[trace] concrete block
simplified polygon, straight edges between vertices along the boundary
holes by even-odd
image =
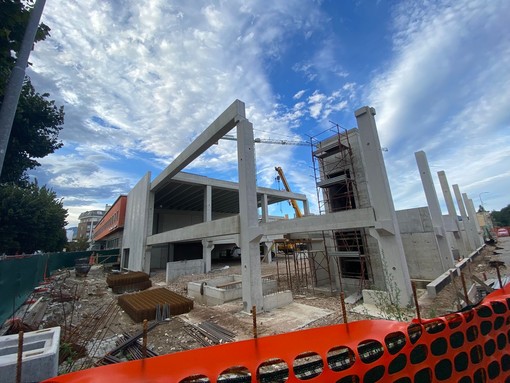
[[[169,283],[178,277],[184,275],[196,274],[200,274],[204,273],[205,267],[205,262],[200,259],[195,260],[191,260],[172,262],[168,262],[166,268],[166,283]]]
[[[264,311],[270,311],[274,309],[286,306],[293,303],[293,299],[292,292],[288,290],[279,292],[272,294],[263,296],[263,305]]]
[[[59,344],[60,340],[60,326],[46,329],[30,332],[24,334],[23,346],[21,382],[38,382],[58,375]],[[18,343],[18,334],[0,337],[0,380],[4,382],[14,382],[16,379],[16,374]]]
[[[191,282],[188,283],[188,295],[193,298],[195,302],[210,306],[218,305],[238,299],[242,298],[242,277],[239,275],[231,275],[207,280],[203,280]],[[262,283],[263,295],[271,294],[277,291],[277,281],[265,278],[263,278]]]

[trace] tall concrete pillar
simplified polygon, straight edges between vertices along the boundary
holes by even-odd
[[[453,267],[455,263],[451,249],[447,239],[441,210],[426,155],[424,151],[415,152],[415,156],[426,197],[428,208],[430,215],[435,235],[437,247],[439,253],[442,266],[442,271],[444,272]]]
[[[204,222],[208,222],[212,221],[212,187],[211,185],[207,185],[205,186],[204,197],[204,216],[203,218]]]
[[[240,234],[241,252],[242,282],[243,311],[248,312],[255,306],[258,312],[263,310],[263,301],[259,244],[262,235],[258,223],[258,216],[256,186],[256,172],[254,150],[254,137],[252,124],[247,120],[241,120],[237,126],[237,141],[239,185]]]
[[[452,185],[456,199],[462,219],[464,228],[465,235],[466,234],[469,246],[469,251],[473,251],[477,249],[475,239],[476,235],[471,224],[469,220],[459,187],[457,184]]]
[[[310,215],[310,211],[309,204],[308,200],[304,200],[306,201],[303,201],[303,204],[304,216],[306,216]]]
[[[203,238],[202,242],[203,254],[203,258],[205,266],[205,272],[207,273],[211,271],[211,261],[212,257],[211,255],[214,248],[214,242]]]
[[[268,201],[267,194],[262,194],[261,201],[261,220],[263,223],[267,223],[268,221]]]
[[[474,238],[476,246],[479,247],[483,245],[482,234],[481,228],[480,228],[477,217],[476,218],[476,213],[472,199],[469,199],[466,193],[462,193],[463,197],[469,219],[472,226],[473,233],[475,233]]]
[[[385,278],[385,284],[391,296],[394,304],[404,307],[411,303],[412,295],[412,288],[403,246],[392,197],[381,149],[374,116],[376,114],[375,109],[365,106],[355,112],[360,135],[361,150],[370,201],[377,218],[376,227],[370,229],[370,235],[378,240],[380,249]],[[390,293],[396,290],[397,294]]]
[[[463,255],[467,255],[467,250],[468,245],[464,241],[461,235],[460,225],[449,185],[446,175],[444,171],[440,171],[437,173],[440,182],[443,194],[448,211],[448,215],[450,219],[454,225],[454,229],[453,233],[457,247],[459,253]]]

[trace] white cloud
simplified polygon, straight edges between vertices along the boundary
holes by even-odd
[[[426,150],[430,161],[442,165],[451,180],[475,195],[482,188],[498,199],[499,209],[505,197],[482,180],[495,180],[507,186],[508,180],[498,176],[506,173],[504,148],[508,147],[510,68],[509,28],[505,16],[510,13],[510,3],[502,1],[442,1],[431,3],[401,2],[393,11],[393,56],[383,58],[376,72],[353,76],[359,68],[349,67],[338,53],[339,43],[348,44],[347,37],[319,35],[329,30],[330,17],[314,2],[283,2],[237,1],[225,3],[202,0],[197,2],[152,0],[116,2],[95,0],[86,2],[47,2],[42,20],[52,28],[51,37],[36,45],[29,74],[39,92],[49,92],[58,104],[65,104],[66,122],[61,137],[69,151],[61,150],[45,159],[39,174],[65,198],[66,206],[102,206],[104,199],[114,200],[117,192],[126,192],[148,169],[156,174],[174,158],[235,99],[246,101],[247,115],[261,138],[298,139],[330,125],[329,120],[350,116],[359,105],[375,105],[382,145],[391,149],[385,155],[397,206],[409,206],[421,201],[413,151]],[[296,190],[315,193],[313,183],[303,182],[301,158],[310,158],[306,148],[265,145],[256,145],[259,184],[269,186],[274,179],[274,166],[282,166],[292,179],[307,186],[296,186]],[[304,76],[307,83],[290,90],[290,105],[283,104],[271,83],[271,68],[290,52],[300,48],[292,45],[295,37],[306,41],[318,37],[314,48],[302,53],[289,68],[294,77]],[[223,142],[209,150],[190,166],[190,171],[203,172],[227,179],[235,177],[236,160],[235,143]],[[359,83],[360,78],[374,77],[370,84]],[[464,171],[467,163],[479,173]],[[369,94],[367,99],[360,101],[362,92]],[[87,178],[97,180],[93,186]]]
[[[119,168],[119,162],[127,158],[142,161],[152,158],[152,166],[160,169],[172,160],[236,98],[243,100],[252,108],[248,117],[259,129],[278,124],[281,134],[292,134],[289,117],[274,115],[270,120],[265,117],[273,113],[274,95],[264,69],[266,60],[277,60],[288,47],[292,34],[309,35],[318,26],[319,11],[311,4],[292,2],[265,4],[256,1],[221,4],[206,2],[185,2],[147,1],[127,1],[120,7],[109,1],[47,3],[42,20],[51,27],[51,37],[37,46],[30,59],[34,63],[30,74],[39,91],[48,91],[57,102],[65,105],[66,121],[61,137],[67,146],[76,147],[77,154],[73,156],[55,153],[42,169],[49,184],[70,196],[74,190],[88,191],[90,185],[85,176],[96,178],[98,187],[108,187],[108,182],[119,184],[119,173],[107,169]],[[193,164],[193,169],[212,169],[218,172],[235,167],[236,157],[228,146],[221,145],[211,149]],[[84,174],[84,170],[70,176],[64,168],[58,169],[48,162],[84,164],[89,151],[108,155],[109,161],[98,162],[102,172],[88,168],[91,174]],[[262,162],[273,163],[280,154],[265,148],[258,148]],[[78,167],[66,170],[76,171]]]
[[[377,110],[377,119],[382,145],[391,148],[386,157],[397,206],[408,206],[417,203],[417,193],[421,187],[414,160],[414,151],[425,150],[431,163],[438,163],[442,169],[432,169],[433,174],[438,170],[445,170],[452,184],[457,183],[468,192],[476,196],[480,191],[490,190],[496,208],[501,208],[508,203],[498,190],[502,187],[510,187],[510,179],[499,176],[507,173],[510,118],[508,88],[510,84],[510,45],[506,36],[510,31],[505,15],[510,12],[510,4],[506,2],[464,1],[443,1],[435,3],[426,3],[405,2],[395,10],[394,57],[388,67],[378,73],[371,86],[370,100]],[[497,178],[499,182],[485,182]],[[424,196],[419,198],[424,205]]]
[[[294,94],[293,98],[297,100],[301,99],[301,98],[305,93],[307,91],[303,90],[298,91],[296,94]]]

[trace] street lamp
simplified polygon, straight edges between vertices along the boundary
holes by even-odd
[[[484,204],[482,198],[482,194],[489,194],[489,192],[483,192],[479,194],[479,197],[482,208],[484,208]]]

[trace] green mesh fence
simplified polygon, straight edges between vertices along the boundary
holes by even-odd
[[[61,269],[74,267],[76,259],[89,257],[94,251],[98,256],[98,262],[101,263],[107,262],[111,263],[116,262],[119,253],[119,249],[111,249],[109,250],[73,252],[49,253],[38,255],[15,257],[8,257],[0,260],[0,324],[4,323],[27,299],[35,288],[55,271]]]

